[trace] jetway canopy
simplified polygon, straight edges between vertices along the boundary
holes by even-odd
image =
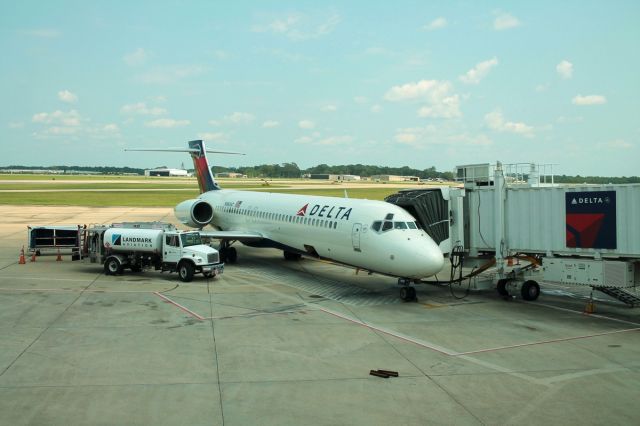
[[[449,213],[448,202],[444,198],[440,188],[433,188],[431,189],[409,190],[404,190],[386,197],[385,201],[402,207],[415,217],[421,226],[434,241],[438,244],[449,238]]]

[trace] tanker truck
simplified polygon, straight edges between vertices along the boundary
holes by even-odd
[[[110,226],[94,226],[89,228],[85,241],[85,252],[93,263],[99,262],[104,264],[104,271],[106,275],[119,275],[127,268],[134,272],[149,268],[162,271],[177,272],[181,281],[186,282],[191,281],[195,273],[201,273],[207,278],[217,276],[223,272],[224,264],[220,262],[218,251],[208,245],[202,244],[200,233],[196,231],[183,231],[176,229],[173,225],[157,222],[143,223],[145,222],[114,224]]]

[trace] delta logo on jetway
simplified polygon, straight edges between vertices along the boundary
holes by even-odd
[[[322,205],[316,204],[311,209],[308,216],[312,216],[330,219],[348,220],[352,211],[352,208],[340,207],[326,205]],[[307,216],[307,209],[310,203],[306,203],[302,208],[301,207],[295,215],[304,217]],[[335,212],[335,215],[333,211],[337,209]]]

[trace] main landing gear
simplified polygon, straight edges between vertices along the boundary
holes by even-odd
[[[411,284],[411,280],[403,278],[398,278],[398,285],[400,285],[400,298],[405,302],[417,301],[416,293],[416,289],[409,284]]]
[[[235,264],[237,261],[237,252],[235,248],[231,246],[228,241],[222,240],[221,244],[219,249],[220,261],[231,264]]]

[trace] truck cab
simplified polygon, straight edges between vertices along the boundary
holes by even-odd
[[[162,246],[162,270],[177,270],[182,281],[190,281],[194,273],[202,272],[205,277],[212,277],[222,272],[218,251],[207,245],[203,244],[199,232],[195,231],[170,231],[165,232]]]

